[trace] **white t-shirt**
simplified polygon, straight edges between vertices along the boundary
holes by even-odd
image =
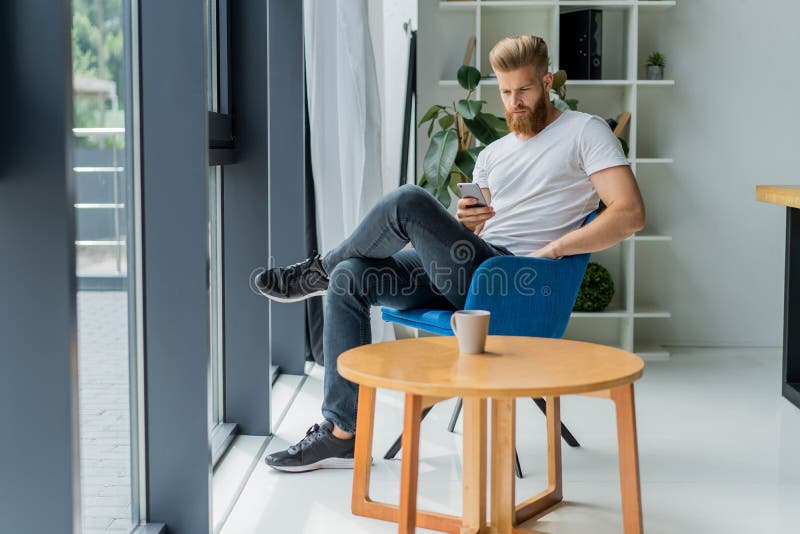
[[[506,247],[516,255],[525,255],[537,250],[553,240],[579,227],[588,214],[597,209],[599,198],[588,176],[606,168],[628,164],[620,143],[604,120],[597,116],[571,110],[564,112],[537,135],[525,141],[512,132],[487,146],[478,156],[473,173],[473,182],[491,191],[491,203],[495,209],[495,216],[487,220],[480,234],[485,241]]]

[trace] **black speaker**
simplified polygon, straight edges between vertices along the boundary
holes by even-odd
[[[559,68],[566,71],[568,79],[601,79],[602,73],[602,10],[596,9],[588,9],[560,14],[560,25]]]

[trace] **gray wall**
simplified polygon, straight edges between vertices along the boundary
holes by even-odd
[[[672,243],[637,246],[639,290],[674,313],[671,321],[640,321],[636,331],[651,330],[648,335],[672,344],[777,346],[781,345],[785,211],[779,207],[754,201],[755,183],[800,183],[797,125],[800,121],[796,92],[800,76],[795,66],[800,43],[797,22],[800,18],[800,5],[791,2],[740,0],[728,2],[678,2],[678,7],[640,21],[640,59],[651,49],[663,49],[668,61],[666,77],[677,79],[675,88],[640,91],[640,111],[650,126],[646,133],[640,123],[640,154],[657,153],[675,157],[675,165],[640,168],[639,181],[647,200],[649,225],[654,231],[674,236]]]

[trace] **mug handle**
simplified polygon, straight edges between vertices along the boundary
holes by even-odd
[[[453,331],[453,333],[457,335],[456,322],[456,312],[452,312],[454,313],[451,315],[450,322],[451,328]]]

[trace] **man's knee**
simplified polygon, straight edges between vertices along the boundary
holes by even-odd
[[[328,291],[330,298],[335,298],[350,295],[358,295],[366,298],[370,301],[378,300],[384,294],[396,294],[398,290],[398,273],[389,266],[381,265],[373,261],[357,258],[349,258],[337,264],[330,276],[330,281]]]
[[[414,184],[406,184],[401,186],[394,192],[396,205],[399,209],[404,210],[424,209],[432,202],[437,202],[431,194],[423,188]]]
[[[368,270],[368,264],[364,259],[358,258],[348,258],[338,263],[329,276],[329,281],[328,294],[334,296],[351,295],[356,292],[360,292],[363,286],[363,281]]]

